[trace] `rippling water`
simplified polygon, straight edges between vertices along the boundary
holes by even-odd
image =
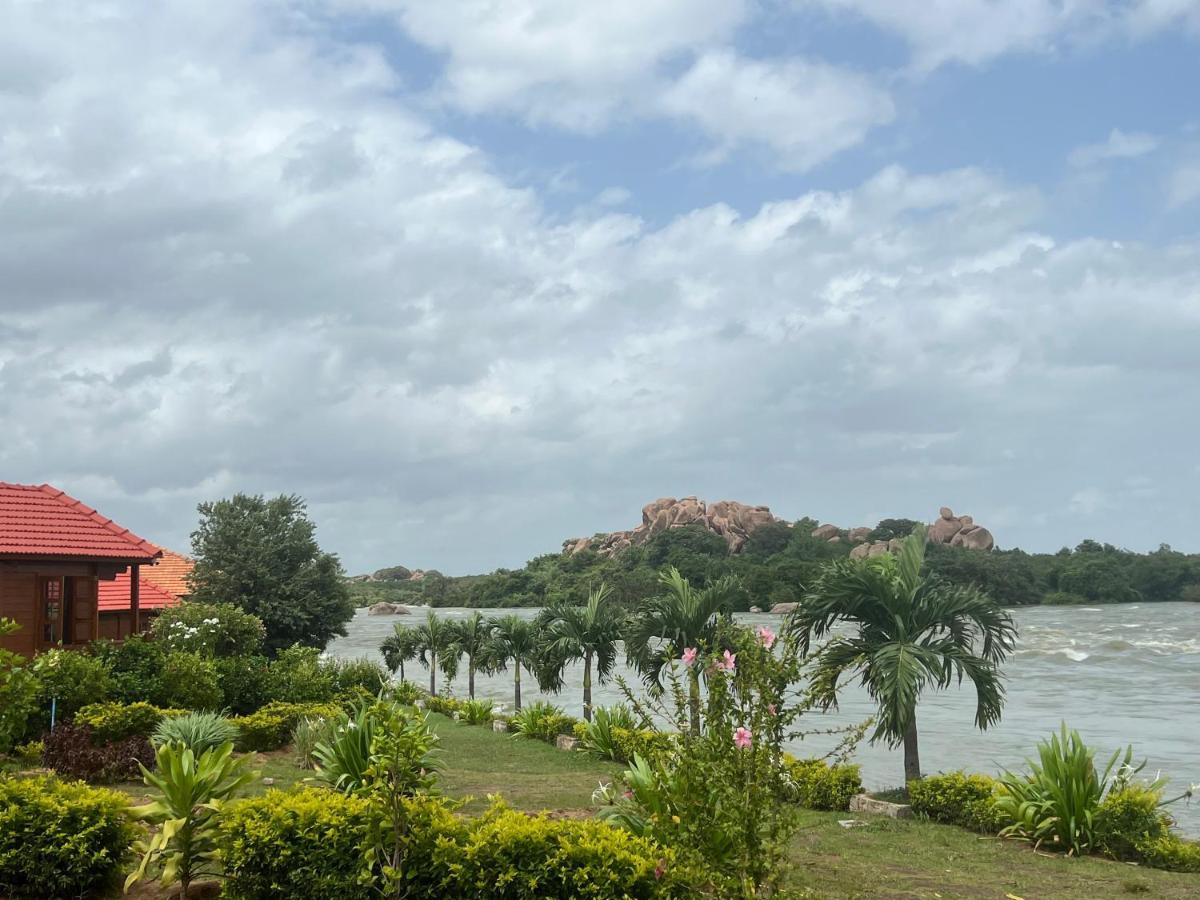
[[[973,728],[974,694],[967,688],[925,695],[918,709],[922,766],[926,773],[960,768],[988,772],[1019,765],[1034,752],[1037,740],[1057,728],[1063,719],[1097,749],[1102,762],[1117,748],[1133,742],[1136,759],[1147,759],[1147,773],[1163,772],[1172,778],[1167,790],[1181,792],[1189,782],[1200,782],[1200,606],[1183,602],[1095,607],[1038,607],[1013,610],[1020,632],[1017,648],[1006,667],[1008,697],[1002,722],[985,733]],[[373,656],[395,623],[414,624],[424,615],[371,617],[359,609],[345,637],[331,645],[328,652],[339,657]],[[868,787],[885,787],[902,782],[902,751],[864,742],[855,753]],[[811,716],[813,726],[861,721],[872,713],[871,701],[855,685],[845,690],[839,711]],[[511,674],[477,677],[477,695],[512,703]],[[579,715],[582,676],[577,667],[560,696],[546,698]],[[1185,832],[1200,836],[1200,796],[1189,807],[1177,803],[1171,810]],[[615,683],[594,688],[597,705],[620,700]],[[826,750],[827,744],[815,739],[793,749],[808,756]],[[749,624],[778,623],[779,616],[741,615],[738,620]],[[536,682],[523,678],[523,700],[537,699]],[[533,617],[537,610],[481,610],[485,615],[510,613]],[[473,610],[438,609],[448,619],[464,618]],[[461,694],[466,692],[465,670],[450,687]],[[412,663],[407,676],[421,680],[425,673]],[[635,683],[632,673],[618,669]]]

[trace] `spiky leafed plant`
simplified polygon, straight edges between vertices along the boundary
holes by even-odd
[[[476,611],[464,620],[453,624],[455,648],[467,658],[468,680],[468,693],[471,700],[475,700],[475,677],[477,670],[487,671],[492,668],[491,650],[492,624]]]
[[[429,610],[426,621],[414,629],[417,634],[417,658],[421,665],[429,669],[430,677],[430,695],[436,695],[436,673],[440,667],[448,679],[452,679],[457,669],[457,664],[460,653],[455,643],[455,630],[452,622],[439,618],[434,611]]]
[[[921,778],[916,711],[919,696],[926,688],[945,688],[965,677],[973,683],[977,695],[976,725],[983,730],[1000,719],[1005,693],[999,666],[1013,648],[1017,631],[1009,614],[975,586],[950,584],[922,573],[926,542],[925,528],[919,527],[903,542],[899,551],[864,559],[838,559],[828,564],[787,622],[807,653],[812,639],[824,639],[839,622],[850,625],[853,633],[833,635],[819,650],[812,684],[825,707],[836,706],[840,678],[847,672],[856,673],[879,708],[872,741],[885,740],[893,747],[903,743],[906,782]]]
[[[538,658],[538,644],[536,632],[531,622],[514,614],[491,620],[492,638],[488,651],[490,667],[498,671],[504,671],[512,662],[514,675],[514,710],[521,711],[521,681],[522,667],[531,674],[535,672]]]
[[[636,668],[651,692],[658,693],[663,689],[662,670],[669,660],[680,658],[686,649],[711,644],[718,619],[730,616],[733,601],[739,585],[735,578],[727,576],[702,589],[696,589],[673,566],[660,574],[661,593],[647,601],[630,622],[625,637],[626,651],[630,664]],[[700,731],[700,674],[696,665],[688,669],[689,711],[691,731],[697,735]]]
[[[393,634],[388,636],[380,646],[380,651],[389,670],[394,673],[399,670],[401,682],[405,680],[404,662],[416,658],[419,651],[420,637],[416,628],[395,624]]]
[[[583,662],[583,718],[590,722],[592,713],[592,680],[593,662],[598,681],[603,684],[612,675],[625,621],[624,613],[609,600],[611,592],[607,585],[602,584],[589,593],[586,605],[580,606],[558,603],[547,608],[538,617],[543,643],[542,666],[538,677],[543,687],[556,691],[562,689],[564,669],[576,660]]]

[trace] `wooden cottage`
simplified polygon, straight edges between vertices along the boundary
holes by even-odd
[[[129,579],[129,632],[141,630],[141,567],[152,564],[163,555],[160,549],[50,485],[19,485],[0,482],[0,617],[15,620],[22,628],[0,639],[0,646],[29,656],[52,646],[78,646],[100,637],[100,587],[125,574]]]
[[[152,566],[141,568],[139,590],[141,617],[138,630],[146,631],[154,618],[162,609],[179,603],[189,590],[187,578],[194,565],[193,561],[188,557],[160,547],[162,555]],[[127,570],[112,581],[99,581],[99,637],[120,641],[135,632],[132,613],[132,576]]]

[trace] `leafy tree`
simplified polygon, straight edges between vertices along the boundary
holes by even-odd
[[[393,634],[388,636],[381,644],[380,649],[387,667],[393,673],[399,670],[401,681],[405,680],[404,662],[413,659],[418,655],[421,639],[416,629],[397,624],[393,628]]]
[[[416,627],[417,637],[417,658],[421,665],[429,669],[430,677],[430,695],[436,695],[436,673],[439,667],[448,679],[452,679],[457,670],[457,665],[460,654],[455,642],[456,632],[452,622],[439,618],[435,612],[430,610],[424,623]]]
[[[538,621],[543,633],[548,664],[539,677],[553,690],[561,689],[563,671],[570,662],[580,660],[583,664],[583,718],[590,722],[592,715],[592,665],[595,661],[597,679],[602,684],[611,676],[616,660],[625,615],[609,600],[610,590],[603,584],[590,593],[586,606],[574,606],[560,603],[545,610]]]
[[[189,577],[191,599],[200,603],[230,603],[261,619],[266,630],[265,648],[272,653],[297,643],[323,649],[332,637],[345,634],[345,625],[354,611],[337,556],[321,551],[315,537],[315,525],[307,516],[305,502],[295,495],[281,495],[272,499],[238,493],[232,498],[199,505],[200,523],[191,540],[196,563]]]
[[[663,670],[668,660],[680,658],[685,649],[711,645],[718,620],[729,617],[739,586],[735,577],[723,578],[705,588],[698,590],[675,568],[670,568],[660,576],[661,593],[648,601],[634,616],[627,631],[625,642],[629,662],[637,669],[651,692],[661,691]],[[688,687],[691,730],[695,734],[700,734],[700,688],[698,667],[692,665],[689,669]]]
[[[905,538],[913,533],[917,527],[921,527],[921,523],[907,518],[888,518],[880,521],[868,536],[871,541],[886,541],[896,538]]]
[[[884,739],[893,747],[903,742],[906,781],[921,779],[916,708],[921,693],[926,687],[945,688],[967,676],[977,693],[976,725],[982,730],[999,720],[1005,696],[999,666],[1014,646],[1016,630],[1011,618],[992,599],[973,586],[952,585],[922,574],[926,542],[923,526],[905,540],[898,554],[886,553],[869,559],[839,560],[830,564],[789,620],[788,626],[800,639],[802,649],[807,653],[812,639],[824,639],[840,621],[854,627],[853,635],[835,634],[817,652],[817,667],[812,680],[817,695],[827,707],[836,705],[839,682],[846,671],[860,673],[863,684],[879,708],[873,741]]]
[[[488,653],[491,642],[491,626],[479,612],[474,612],[466,619],[453,625],[454,636],[453,640],[457,651],[467,658],[469,699],[475,700],[475,677],[477,669],[482,668],[487,671],[489,659]]]
[[[492,666],[498,670],[505,670],[510,661],[514,668],[514,706],[516,711],[521,710],[521,671],[523,667],[532,674],[536,669],[538,658],[538,639],[532,623],[514,614],[492,620],[492,642],[489,651],[489,658]]]

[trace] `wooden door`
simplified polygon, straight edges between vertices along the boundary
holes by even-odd
[[[98,614],[96,580],[91,577],[73,577],[68,580],[68,591],[70,595],[70,618],[69,641],[76,644],[85,643],[96,639],[98,630]]]

